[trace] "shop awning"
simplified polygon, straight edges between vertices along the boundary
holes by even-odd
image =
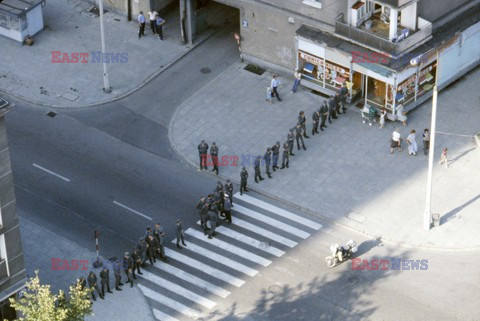
[[[308,63],[304,66],[303,70],[309,73],[312,73],[314,68],[313,64],[309,63]]]

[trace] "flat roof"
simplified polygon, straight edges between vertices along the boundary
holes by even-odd
[[[15,16],[21,15],[27,12],[44,2],[46,1],[44,0],[0,0],[0,12],[2,12],[11,15],[17,15]]]

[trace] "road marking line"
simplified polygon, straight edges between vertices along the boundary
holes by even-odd
[[[195,253],[206,257],[207,258],[215,261],[230,268],[245,274],[252,277],[259,273],[255,270],[245,265],[240,263],[221,255],[190,242],[185,248]],[[172,242],[173,243],[177,242],[175,238]],[[186,233],[189,231],[187,229]]]
[[[161,264],[154,264],[154,267],[162,271],[163,271],[192,284],[207,291],[223,298],[227,297],[232,293],[222,288],[202,279],[173,266],[172,265],[160,263]]]
[[[160,321],[179,321],[179,320],[163,312],[156,309],[153,309],[153,313],[156,319]]]
[[[251,231],[255,233],[285,245],[291,248],[295,247],[298,243],[282,236],[262,228],[243,220],[239,218],[235,217],[235,225]]]
[[[216,303],[189,290],[174,283],[156,275],[145,270],[144,270],[142,275],[138,275],[141,277],[159,286],[177,294],[186,298],[191,301],[203,306],[209,309],[213,308],[216,304]]]
[[[277,248],[271,246],[267,247],[263,246],[265,243],[260,241],[238,232],[224,226],[216,227],[216,231],[222,234],[241,242],[271,254],[276,256],[281,257],[285,252]],[[196,223],[200,225],[200,220]]]
[[[204,240],[207,242],[226,251],[230,252],[234,254],[250,261],[261,265],[266,266],[271,265],[272,261],[238,247],[230,244],[224,241],[215,238]],[[185,233],[190,235],[200,240],[205,239],[205,236],[200,232],[196,230],[190,228],[185,231]]]
[[[223,281],[235,286],[238,287],[242,286],[245,282],[245,281],[235,277],[220,270],[212,267],[197,260],[191,258],[185,255],[179,253],[168,248],[165,249],[166,256],[179,261],[180,262],[191,267]]]
[[[149,220],[152,220],[152,218],[139,212],[116,201],[113,201],[113,203],[119,206],[132,212]]]
[[[173,309],[193,319],[197,319],[201,317],[201,312],[197,310],[191,308],[181,303],[171,299],[140,284],[137,284],[139,288],[145,296],[149,298]]]
[[[274,227],[285,231],[291,234],[295,235],[304,239],[311,235],[304,231],[281,222],[249,209],[237,204],[235,204],[234,210],[242,214],[263,222],[268,224]]]
[[[234,197],[249,203],[255,206],[266,210],[272,213],[283,217],[304,225],[308,227],[317,230],[322,229],[322,225],[308,219],[295,214],[266,202],[245,194],[246,195],[241,195],[237,192]]]
[[[47,169],[35,163],[32,164],[32,165],[37,168],[44,171],[61,179],[68,182],[71,182],[71,180],[50,170]]]

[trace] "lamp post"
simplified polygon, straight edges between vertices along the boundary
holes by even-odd
[[[106,50],[105,47],[104,33],[103,16],[103,0],[99,0],[99,10],[100,22],[101,40],[102,52],[103,72],[104,87],[103,89],[105,93],[109,93],[112,91],[110,85],[109,86],[109,81],[107,69],[107,65],[104,60],[103,57]]]

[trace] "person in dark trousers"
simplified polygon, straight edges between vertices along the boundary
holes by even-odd
[[[340,106],[341,108],[340,101],[341,101],[340,94],[336,93],[338,94],[334,95],[334,102],[335,110],[337,115],[342,114],[342,112],[340,112]]]
[[[319,111],[321,118],[320,130],[323,131],[323,128],[327,128],[327,126],[325,124],[326,121],[328,116],[329,116],[329,111],[326,100],[325,102],[324,100],[323,103]],[[331,122],[330,119],[329,122]]]
[[[94,292],[95,291],[97,292],[101,299],[104,299],[104,297],[101,293],[98,287],[96,274],[92,271],[91,270],[87,278],[89,287],[90,288],[93,300],[96,301],[96,298]]]
[[[249,176],[248,172],[245,167],[242,167],[242,170],[240,175],[241,179],[240,190],[240,194],[243,195],[243,192],[248,192],[247,185],[248,176]]]
[[[159,40],[162,41],[163,41],[163,25],[165,22],[165,20],[161,18],[161,17],[157,15],[155,22],[156,27],[156,31],[159,37]]]
[[[328,118],[329,123],[331,123],[331,119],[337,119],[337,117],[335,109],[335,105],[334,96],[331,96],[328,101],[328,109],[329,113]]]
[[[228,196],[228,197],[231,207],[233,207],[233,191],[234,189],[233,184],[228,178],[225,185],[225,191]]]
[[[278,165],[279,158],[280,154],[280,142],[278,141],[271,147],[272,153],[272,159],[273,161],[272,168],[274,172],[279,168]]]
[[[254,161],[255,178],[254,178],[256,183],[259,183],[259,179],[260,181],[265,180],[261,177],[260,166],[261,160],[261,156],[259,154]]]
[[[133,266],[132,271],[133,278],[136,279],[135,272],[135,270],[137,270],[137,274],[142,275],[144,274],[140,271],[140,267],[142,264],[142,262],[139,255],[138,249],[135,248],[132,253]]]
[[[144,267],[145,267],[145,265],[147,257],[146,253],[147,249],[147,246],[145,241],[145,237],[141,238],[140,238],[138,243],[137,245],[137,249],[141,262],[141,266]]]
[[[153,34],[157,33],[156,32],[156,27],[155,25],[158,14],[156,11],[152,10],[147,13],[149,17],[150,27]]]
[[[147,257],[149,260],[151,265],[155,265],[153,264],[157,262],[156,261],[155,255],[157,246],[156,244],[156,240],[155,240],[153,235],[149,235],[146,239],[147,247]]]
[[[296,127],[296,131],[295,133],[297,145],[298,150],[300,150],[300,142],[298,141],[301,141],[303,149],[306,150],[306,149],[303,138],[303,129],[300,123],[298,123]]]
[[[200,170],[205,169],[207,170],[207,155],[209,146],[208,145],[205,141],[206,140],[202,140],[200,144],[198,146],[199,155],[200,159]]]
[[[87,283],[85,279],[85,277],[80,277],[77,281],[78,285],[79,283],[81,288],[83,291],[86,287]]]
[[[110,288],[109,279],[109,270],[107,267],[103,267],[102,271],[100,272],[101,286],[101,293],[104,298],[105,296],[105,287],[107,288],[107,292],[109,293],[113,293]]]
[[[280,97],[279,96],[278,91],[278,87],[280,84],[280,82],[278,80],[276,75],[273,75],[271,82],[272,93],[272,97],[276,96],[278,100],[278,101],[282,101]]]
[[[347,90],[346,82],[343,82],[342,86],[340,90],[340,100],[343,113],[346,113],[347,110],[346,105],[346,101],[348,93],[348,88]]]
[[[225,220],[231,224],[232,222],[231,209],[231,205],[228,199],[225,198],[224,207],[223,211],[225,215]]]
[[[210,229],[208,235],[209,235],[208,238],[211,239],[212,239],[212,237],[216,235],[215,230],[217,226],[218,222],[218,219],[217,208],[214,204],[213,206],[211,206],[209,211],[208,212],[208,219],[210,223]]]
[[[139,15],[137,19],[137,20],[139,24],[139,29],[138,36],[139,40],[142,36],[146,36],[144,35],[145,25],[145,18],[142,11],[140,11]]]
[[[218,147],[217,147],[215,142],[212,142],[212,144],[210,148],[210,154],[212,159],[213,165],[213,167],[212,172],[216,172],[216,175],[218,175]]]
[[[119,287],[123,285],[123,284],[121,281],[121,267],[120,262],[116,260],[116,257],[114,257],[113,259],[112,257],[114,273],[115,281],[115,288],[117,291],[121,291],[122,289]]]
[[[428,155],[429,151],[430,141],[430,136],[429,129],[424,129],[423,135],[423,150],[425,155]]]
[[[282,166],[280,169],[288,168],[289,166],[290,144],[291,145],[287,140],[283,145],[282,162]]]
[[[177,248],[181,248],[180,243],[181,240],[183,246],[187,246],[184,239],[184,231],[182,225],[182,223],[180,219],[177,219],[176,224],[176,244]]]
[[[290,156],[294,156],[293,151],[294,144],[295,138],[295,132],[294,134],[295,128],[291,128],[287,136],[287,140],[289,143],[289,148],[290,146],[289,153],[290,151]]]
[[[131,283],[131,287],[133,287],[133,278],[131,277],[131,273],[133,266],[133,261],[131,257],[130,256],[129,252],[125,252],[122,264],[123,264],[123,268],[126,276],[127,276],[127,283]]]
[[[299,113],[298,120],[298,124],[299,122],[301,126],[303,131],[303,137],[308,138],[309,138],[306,133],[306,118],[304,112],[305,111],[300,111]]]
[[[168,258],[166,257],[165,250],[165,245],[164,247],[165,239],[165,232],[162,227],[162,229],[160,229],[160,232],[159,237],[157,241],[157,251],[159,255],[160,259],[161,259],[165,262],[168,262]]]
[[[206,199],[205,197],[201,197],[196,206],[197,209],[199,214],[200,218],[201,227],[204,232],[205,236],[206,234],[207,227],[206,224],[207,220],[208,216],[207,217],[208,207],[206,203]]]
[[[312,115],[312,122],[313,120],[312,127],[312,137],[316,132],[318,135],[318,127],[320,118],[320,114],[319,114],[318,110],[315,110]]]
[[[263,158],[265,162],[266,173],[269,178],[272,178],[270,171],[271,156],[272,154],[271,149],[272,148],[268,147],[266,152],[263,157]]]

